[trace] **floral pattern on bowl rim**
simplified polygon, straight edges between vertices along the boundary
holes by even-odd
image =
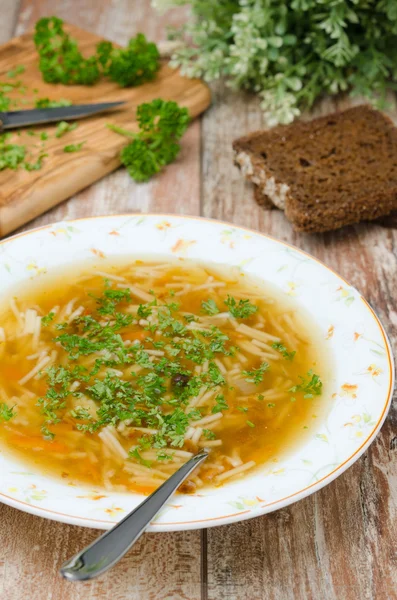
[[[132,214],[89,218],[49,225],[14,236],[0,242],[0,275],[3,292],[20,281],[38,277],[49,268],[93,257],[97,260],[114,255],[127,254],[135,255],[154,254],[199,260],[234,265],[277,286],[311,312],[334,356],[335,371],[328,417],[314,426],[312,435],[289,456],[266,465],[252,475],[218,488],[206,489],[198,495],[176,495],[151,524],[149,531],[168,531],[199,528],[225,524],[261,515],[286,506],[316,491],[329,483],[355,462],[375,438],[387,414],[394,386],[394,364],[389,342],[378,317],[359,293],[337,274],[313,257],[298,249],[260,233],[227,223],[195,217],[154,214]],[[140,495],[116,493],[79,484],[69,484],[41,474],[26,471],[26,466],[0,451],[0,500],[9,505],[40,516],[77,525],[107,529],[143,500]]]

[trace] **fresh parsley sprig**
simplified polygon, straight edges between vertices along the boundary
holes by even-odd
[[[185,132],[189,122],[188,110],[179,106],[176,102],[156,99],[149,103],[141,104],[137,110],[137,119],[140,130],[137,134],[110,124],[107,126],[115,132],[133,138],[131,142],[122,149],[120,159],[133,179],[138,182],[148,181],[151,177],[162,170],[168,164],[175,160],[180,150],[179,140]]]
[[[128,87],[137,86],[149,81],[153,80],[160,66],[159,60],[160,56],[156,45],[152,42],[148,42],[144,34],[140,33],[135,38],[131,38],[126,48],[115,48],[111,42],[104,41],[97,44],[97,51],[98,61],[102,68],[103,73],[122,87]]]
[[[100,74],[97,58],[95,55],[88,58],[84,58],[79,49],[77,43],[69,34],[64,31],[62,19],[55,17],[41,19],[36,23],[34,41],[37,50],[39,54],[39,67],[44,79],[47,83],[78,84],[87,85],[91,85],[98,81]]]
[[[160,67],[160,56],[156,44],[148,42],[144,34],[140,33],[135,37],[131,38],[126,48],[115,48],[111,42],[103,41],[97,44],[96,51],[92,56],[85,58],[80,51],[77,43],[64,29],[62,19],[55,17],[41,18],[36,24],[34,40],[39,56],[39,66],[45,82],[52,83],[91,85],[95,84],[103,74],[123,87],[137,86],[149,81],[153,80]]]

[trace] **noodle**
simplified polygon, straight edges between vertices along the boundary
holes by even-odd
[[[195,422],[195,426],[200,425],[207,425],[222,418],[223,414],[221,412],[215,413],[217,414],[207,416]]]
[[[280,338],[267,333],[258,331],[253,328],[248,326],[244,324],[239,324],[236,330],[240,332],[247,336],[258,340],[265,341],[271,340],[274,341],[280,341]]]
[[[201,437],[203,431],[202,428],[198,427],[195,431],[191,438],[191,440],[193,444],[197,444]]]
[[[17,321],[19,326],[22,326],[22,318],[19,310],[17,306],[16,302],[14,298],[10,298],[9,303],[9,305],[14,316]]]
[[[254,462],[256,461],[250,461],[240,466],[234,468],[218,476],[217,477],[217,481],[220,482],[231,477],[233,477],[246,471],[254,467],[256,463]]]
[[[130,286],[129,284],[128,288],[133,295],[142,300],[146,302],[150,302],[153,300],[153,296],[136,286]]]
[[[199,442],[198,445],[200,447],[207,447],[209,448],[222,445],[222,440],[207,440],[204,442]]]
[[[41,359],[39,363],[21,379],[17,382],[21,385],[25,384],[32,378],[36,375],[50,362],[51,358],[47,356],[42,359]]]
[[[120,443],[115,434],[114,430],[110,427],[105,427],[98,435],[102,440],[105,445],[122,459],[127,459],[128,454]]]

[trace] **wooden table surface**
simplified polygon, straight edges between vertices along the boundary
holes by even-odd
[[[134,548],[111,572],[92,582],[77,584],[62,581],[57,569],[64,560],[97,536],[98,531],[58,524],[0,505],[0,600],[263,600],[388,600],[397,599],[397,412],[393,406],[382,431],[370,448],[349,470],[324,489],[296,504],[272,514],[241,523],[199,531],[153,534],[145,534]],[[396,348],[397,304],[397,219],[391,217],[376,224],[363,224],[325,235],[307,235],[294,233],[281,211],[262,211],[253,201],[252,191],[232,164],[231,142],[235,137],[263,126],[258,100],[248,95],[232,93],[220,83],[213,86],[213,105],[201,120],[192,125],[183,140],[183,150],[179,159],[162,174],[146,185],[136,185],[123,170],[119,170],[31,223],[28,228],[60,220],[92,215],[133,212],[170,212],[218,218],[260,230],[308,251],[336,270],[362,292],[377,310]],[[184,7],[160,18],[151,8],[147,0],[0,0],[0,42],[24,32],[43,16],[57,15],[79,26],[122,43],[140,31],[157,41],[165,38],[164,24],[177,24],[186,17]],[[327,100],[316,109],[319,114],[348,104]]]

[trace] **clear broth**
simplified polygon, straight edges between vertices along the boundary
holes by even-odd
[[[325,413],[327,381],[330,379],[330,359],[325,350],[325,343],[311,317],[295,301],[266,283],[247,276],[238,270],[187,261],[164,262],[164,259],[131,259],[83,263],[38,277],[13,290],[11,308],[7,300],[0,309],[5,341],[0,342],[0,401],[8,410],[13,407],[14,416],[0,420],[0,442],[25,462],[68,481],[78,481],[98,487],[149,494],[201,446],[211,447],[211,456],[182,488],[192,494],[205,485],[221,485],[252,472],[255,467],[271,461],[276,462],[300,443]],[[106,306],[95,298],[104,298],[105,290],[133,291],[116,304],[115,310],[131,321],[114,333],[121,336],[124,355],[130,354],[125,365],[104,349],[70,358],[70,349],[62,346],[59,335],[76,335],[88,338],[90,330],[84,331],[84,319],[91,318],[104,327],[115,320],[114,314],[106,314]],[[130,385],[123,407],[135,408],[120,418],[120,411],[105,413],[115,419],[87,432],[80,430],[100,420],[97,410],[102,406],[109,410],[105,400],[92,390],[97,383],[110,381],[114,393],[116,381]],[[175,410],[193,415],[180,437],[169,422],[161,437],[152,417],[148,420],[134,412],[156,410],[168,420]],[[47,369],[54,369],[54,376],[79,365],[85,369],[84,375],[69,377],[65,396],[52,414],[51,390],[62,394],[61,383],[50,384]],[[137,400],[134,394],[150,388],[137,383],[150,373],[162,379],[158,397],[153,394],[147,404]],[[203,360],[199,351],[194,360],[181,348],[185,340],[198,340],[202,352],[208,352],[209,343],[224,349]],[[244,318],[230,316],[229,296],[235,299],[238,312],[239,300],[247,300],[258,309]],[[161,360],[178,363],[185,376],[152,371]],[[196,394],[181,400],[185,387],[195,377],[202,383]],[[86,380],[83,378],[95,367],[95,360],[110,360]],[[151,352],[137,364],[137,354],[134,348]],[[311,386],[313,374],[319,374],[323,385]],[[226,383],[215,385],[219,373]],[[208,331],[193,333],[194,326]],[[53,319],[40,320],[55,311]],[[210,416],[202,426],[196,422]],[[158,324],[162,313],[163,330]],[[30,377],[31,370],[43,365]],[[159,306],[150,306],[154,298]],[[140,304],[142,317],[136,313]],[[103,315],[97,309],[105,306]]]

